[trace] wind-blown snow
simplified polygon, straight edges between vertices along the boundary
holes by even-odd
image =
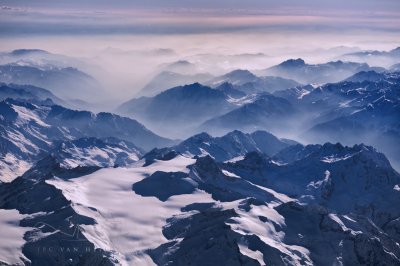
[[[238,156],[224,162],[227,162],[225,163],[231,162],[229,163],[234,163],[238,161],[240,161],[244,159],[244,158],[243,154],[242,156]]]
[[[0,161],[0,182],[10,182],[16,178],[17,177],[21,175],[26,171],[32,166],[32,164],[25,161],[19,159],[12,154],[11,153],[7,153]]]
[[[300,265],[301,257],[306,259],[311,265],[311,260],[309,257],[310,252],[306,248],[295,245],[288,245],[283,243],[283,240],[285,233],[281,231],[277,231],[275,228],[274,223],[280,225],[285,225],[284,218],[275,210],[270,206],[252,206],[252,208],[249,212],[239,211],[240,217],[233,217],[231,220],[235,222],[229,224],[235,232],[245,236],[245,235],[254,234],[258,236],[263,242],[272,247],[291,257]],[[239,245],[242,255],[248,253],[248,248]],[[249,256],[258,260],[259,258],[256,253],[248,254]],[[267,218],[268,222],[264,222],[259,219],[259,216],[263,216]]]
[[[77,146],[73,145],[72,147],[67,149],[62,150],[72,156],[62,161],[61,165],[65,168],[69,169],[74,168],[80,166],[94,166],[105,167],[108,165],[112,165],[116,160],[117,156],[121,153],[125,153],[125,151],[117,147],[111,147],[111,146],[103,148],[102,149],[95,146],[86,148],[83,149]],[[130,153],[126,155],[130,161],[134,162],[139,160],[139,156],[134,153]]]
[[[18,118],[17,123],[23,125],[21,124],[26,124],[33,121],[34,122],[39,125],[43,127],[50,127],[50,126],[43,122],[41,118],[36,114],[32,111],[27,109],[27,108],[21,106],[13,105],[12,107],[18,114]]]
[[[132,189],[132,185],[156,171],[173,172],[183,172],[188,173],[186,166],[193,164],[195,160],[181,156],[169,161],[158,161],[147,167],[104,169],[83,177],[66,181],[59,179],[50,180],[46,182],[62,190],[65,196],[74,203],[73,208],[79,213],[93,218],[97,221],[96,225],[83,226],[85,236],[98,247],[113,252],[120,262],[124,265],[153,265],[151,258],[144,252],[148,249],[156,247],[167,241],[161,231],[168,218],[179,213],[181,208],[191,203],[208,202],[212,201],[211,196],[201,191],[196,191],[191,194],[173,196],[163,203],[155,197],[143,197],[136,194]],[[96,211],[88,207],[97,209]]]
[[[310,91],[303,89],[299,92],[298,100],[299,99],[301,99],[305,96],[309,94],[310,94],[311,91]]]
[[[247,244],[244,240],[243,242],[245,243],[239,242],[238,244],[240,251],[243,255],[247,256],[256,260],[261,264],[259,265],[265,265],[263,258],[263,254],[259,251],[258,250],[254,251],[248,248],[248,242]]]
[[[19,227],[19,221],[25,217],[16,210],[8,210],[0,209],[0,265],[2,261],[3,262],[13,265],[24,265],[22,258],[26,261],[30,261],[22,254],[22,247],[25,243],[23,237],[26,232],[32,229],[27,227]]]
[[[168,241],[162,233],[162,229],[167,219],[176,215],[182,215],[181,208],[193,203],[205,203],[214,202],[223,209],[235,209],[240,216],[232,218],[233,224],[229,224],[234,231],[243,235],[252,234],[260,236],[264,242],[281,250],[295,258],[300,251],[303,257],[308,257],[308,251],[304,249],[300,250],[298,246],[287,246],[281,243],[285,233],[274,230],[276,225],[285,226],[285,220],[274,208],[278,204],[294,200],[287,196],[246,181],[257,189],[261,189],[273,195],[274,200],[262,206],[252,206],[250,210],[240,210],[241,200],[229,202],[215,202],[211,195],[201,190],[196,189],[193,193],[171,196],[165,201],[161,201],[156,197],[148,196],[144,197],[135,193],[132,189],[132,185],[153,174],[157,171],[190,173],[188,166],[194,164],[196,160],[180,155],[169,161],[158,161],[146,167],[142,167],[142,161],[137,162],[132,168],[111,168],[103,169],[89,175],[69,180],[64,180],[57,178],[45,181],[63,191],[64,196],[73,203],[73,207],[77,213],[96,219],[97,225],[82,225],[84,235],[99,248],[112,252],[114,257],[123,265],[154,265],[153,260],[146,254],[147,250],[156,248]],[[248,248],[248,244],[244,243],[238,243],[240,251],[244,255],[263,262],[263,257],[260,251],[253,251]],[[227,171],[223,170],[225,176],[241,179],[241,177]],[[262,222],[259,216],[267,217],[269,222]]]
[[[332,156],[325,157],[320,161],[324,162],[329,163],[334,163],[342,160],[346,160],[352,157],[355,154],[348,154],[343,157],[340,157]]]

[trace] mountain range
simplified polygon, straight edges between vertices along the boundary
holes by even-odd
[[[154,96],[170,88],[178,86],[184,84],[190,84],[198,82],[204,82],[211,79],[212,75],[207,73],[189,74],[183,74],[171,71],[163,71],[158,74],[143,87],[137,94],[137,96]]]
[[[23,175],[12,182],[0,185],[1,211],[11,215],[13,209],[18,211],[24,244],[21,259],[34,265],[54,262],[64,259],[56,252],[50,256],[40,248],[50,246],[55,249],[75,247],[76,252],[69,255],[70,262],[77,264],[147,264],[168,265],[169,260],[179,264],[193,263],[197,265],[224,264],[236,265],[293,264],[380,264],[394,265],[399,263],[398,224],[399,210],[392,203],[399,200],[398,185],[400,181],[400,175],[392,169],[386,157],[371,147],[360,145],[349,147],[327,143],[323,145],[304,146],[299,144],[287,146],[271,157],[257,151],[252,151],[234,160],[219,162],[206,154],[192,156],[177,154],[145,163],[141,160],[129,168],[101,168],[83,165],[71,169],[65,167],[65,158],[46,157]],[[221,137],[219,146],[223,143],[229,144],[229,139]],[[233,132],[235,136],[241,133]]]
[[[257,77],[249,72],[238,71],[244,75],[235,75],[237,80],[220,80],[215,85],[222,83],[214,88],[205,86],[198,83],[172,88],[154,97],[144,97],[126,102],[118,108],[118,112],[136,118],[158,134],[164,134],[171,137],[187,138],[189,134],[194,134],[205,131],[213,134],[222,135],[236,129],[248,132],[259,130],[267,130],[279,135],[295,138],[310,143],[331,141],[335,142],[339,141],[348,145],[362,142],[375,146],[388,155],[397,169],[400,152],[396,144],[399,135],[398,110],[399,97],[398,92],[399,72],[376,72],[372,70],[358,72],[340,82],[321,85],[300,85],[271,93],[265,92],[255,92],[247,93],[242,84],[247,84]],[[239,77],[244,78],[241,82]]]
[[[400,150],[397,143],[400,138],[400,74],[392,61],[387,70],[364,62],[365,52],[353,53],[362,61],[358,62],[339,61],[307,65],[303,59],[292,59],[270,68],[259,71],[239,69],[223,74],[202,74],[193,57],[162,64],[155,70],[156,76],[141,92],[143,96],[129,100],[115,109],[117,114],[106,112],[93,113],[84,109],[84,101],[76,111],[72,99],[76,96],[80,102],[86,97],[83,92],[72,95],[68,88],[50,86],[52,80],[69,87],[77,82],[91,90],[81,78],[98,82],[72,66],[72,59],[37,49],[22,49],[0,54],[1,74],[5,80],[0,87],[0,265],[230,265],[400,265],[400,173]],[[370,52],[370,58],[395,57],[398,49],[386,52]],[[244,54],[239,57],[269,60],[264,54]],[[171,54],[171,50],[165,49],[151,53]]]
[[[304,84],[311,84],[315,83],[317,84],[338,82],[348,77],[361,71],[367,71],[372,70],[380,72],[384,71],[386,69],[379,67],[371,67],[365,63],[359,63],[339,61],[334,61],[322,64],[307,64],[303,59],[299,58],[297,59],[290,59],[272,67],[260,71],[258,71],[264,75],[271,75],[291,79]]]
[[[18,49],[10,52],[0,52],[0,82],[8,84],[12,83],[20,85],[28,85],[43,88],[48,90],[56,96],[62,99],[66,103],[76,108],[83,109],[88,108],[89,106],[103,100],[107,94],[103,84],[99,82],[96,78],[91,75],[94,73],[103,73],[101,67],[96,67],[84,60],[59,54],[51,53],[45,50],[37,49]]]
[[[48,152],[54,149],[54,145],[58,142],[63,141],[72,141],[81,138],[89,137],[102,139],[111,137],[134,143],[141,149],[149,150],[155,147],[162,147],[174,143],[170,140],[159,136],[155,134],[136,121],[131,119],[122,117],[108,113],[100,113],[96,114],[86,111],[77,111],[53,104],[49,105],[45,103],[41,105],[9,99],[0,102],[0,112],[1,116],[0,124],[1,154],[2,158],[0,166],[2,181],[9,181],[26,171],[31,165],[42,157]],[[104,154],[104,149],[109,148],[104,146],[100,148]],[[129,149],[134,149],[131,143]],[[120,148],[117,146],[111,148],[115,149]]]
[[[364,50],[356,52],[344,54],[340,58],[351,61],[358,62],[365,62],[372,65],[388,68],[394,64],[399,63],[400,59],[400,47],[398,47],[388,51],[372,50]]]
[[[136,117],[141,121],[147,123],[150,128],[157,132],[163,132],[167,135],[172,132],[177,135],[178,131],[183,133],[188,131],[190,128],[195,126],[218,114],[222,114],[233,109],[234,104],[228,101],[228,96],[222,92],[200,84],[195,83],[169,89],[153,97],[143,97],[131,100],[121,105],[117,110],[120,113]]]
[[[62,68],[50,65],[43,66],[21,63],[11,63],[4,65],[0,65],[0,81],[6,83],[12,83],[24,85],[32,85],[48,89],[58,96],[64,99],[74,99],[72,95],[78,95],[83,99],[89,100],[95,94],[99,94],[103,93],[101,86],[94,78],[83,72],[75,68],[70,67]]]
[[[23,101],[37,102],[38,103],[43,102],[49,100],[54,103],[61,105],[69,105],[67,103],[56,96],[48,90],[42,88],[29,85],[22,85],[12,84],[0,83],[0,101],[10,98]]]

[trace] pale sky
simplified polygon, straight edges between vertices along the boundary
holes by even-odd
[[[204,0],[200,1],[188,0],[118,0],[114,1],[96,0],[36,0],[32,1],[12,0],[0,0],[0,37],[16,35],[39,34],[55,35],[69,34],[82,35],[99,34],[187,34],[229,32],[313,31],[317,32],[365,31],[394,33],[400,31],[400,0],[274,0]]]
[[[81,7],[83,6],[93,8],[116,8],[120,7],[143,8],[177,8],[181,7],[188,8],[208,8],[212,9],[219,8],[262,9],[275,9],[290,8],[301,9],[330,10],[335,9],[361,11],[359,10],[376,11],[394,11],[400,7],[400,2],[397,0],[245,0],[221,0],[217,1],[213,0],[150,0],[117,0],[113,1],[105,0],[36,0],[32,1],[14,0],[2,0],[0,3],[10,6],[41,7]]]

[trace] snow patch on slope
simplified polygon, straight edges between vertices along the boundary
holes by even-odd
[[[29,169],[32,165],[32,164],[26,161],[18,159],[16,156],[10,153],[7,153],[0,161],[0,182],[11,182],[17,177],[21,175]]]
[[[12,105],[12,108],[18,113],[18,117],[17,124],[20,125],[27,124],[30,122],[34,122],[38,125],[44,127],[49,127],[51,126],[43,122],[39,115],[28,109],[22,106]]]
[[[136,194],[132,189],[132,185],[157,171],[172,172],[189,172],[188,165],[193,164],[195,160],[182,156],[178,156],[170,161],[158,161],[147,167],[103,169],[89,175],[67,181],[59,179],[48,180],[46,182],[62,190],[66,198],[72,201],[74,209],[80,214],[91,217],[97,221],[97,225],[88,225],[82,226],[85,230],[84,235],[98,247],[112,252],[123,265],[153,265],[151,258],[146,254],[146,250],[155,248],[167,241],[162,232],[162,228],[166,223],[167,218],[180,213],[180,209],[188,204],[213,201],[210,195],[198,190],[191,194],[173,196],[163,203],[155,197],[143,197]]]
[[[0,209],[0,265],[2,261],[3,262],[13,265],[24,265],[23,260],[29,261],[22,253],[22,246],[25,244],[24,235],[27,231],[31,230],[33,228],[23,227],[19,227],[19,221],[23,219],[25,216],[20,214],[17,210],[8,210]]]
[[[258,250],[254,251],[248,248],[248,242],[247,244],[244,238],[242,242],[238,242],[238,245],[241,253],[244,255],[254,259],[257,260],[260,265],[265,265],[263,258],[263,254],[259,251]]]

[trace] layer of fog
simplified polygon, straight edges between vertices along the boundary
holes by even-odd
[[[93,101],[101,103],[100,108],[110,109],[134,96],[155,76],[163,70],[169,70],[168,65],[180,60],[185,60],[193,64],[191,69],[179,69],[183,74],[208,73],[217,76],[235,69],[257,70],[266,68],[291,58],[303,58],[308,63],[321,63],[338,59],[341,55],[363,49],[389,50],[399,46],[399,30],[396,26],[400,19],[394,10],[381,10],[377,12],[365,12],[350,7],[341,11],[314,6],[312,11],[295,5],[278,8],[274,5],[261,4],[264,8],[246,5],[246,9],[235,9],[235,5],[228,9],[204,9],[154,8],[140,9],[133,4],[119,9],[115,7],[103,8],[101,4],[88,8],[79,8],[68,5],[51,5],[44,2],[37,5],[30,3],[9,4],[0,8],[0,51],[34,48],[68,56],[75,59],[67,62],[96,78],[107,93],[103,95],[93,95]],[[387,62],[381,62],[387,68]]]
[[[167,65],[184,59],[196,66],[183,74],[208,73],[215,75],[220,75],[235,69],[243,69],[254,70],[266,68],[291,58],[303,58],[308,63],[321,63],[333,60],[337,60],[340,55],[362,49],[391,49],[397,46],[395,42],[372,42],[366,38],[352,38],[352,36],[342,36],[339,40],[333,36],[321,34],[296,34],[282,36],[278,32],[263,34],[248,34],[244,33],[228,34],[172,35],[106,36],[94,36],[90,37],[76,36],[18,37],[2,40],[2,50],[10,50],[22,48],[37,48],[46,50],[53,53],[66,55],[80,60],[71,61],[74,66],[91,75],[100,82],[108,93],[107,98],[107,109],[134,96],[146,83],[163,70],[170,70]]]
[[[117,106],[135,96],[153,78],[162,71],[174,71],[184,74],[207,73],[217,76],[236,69],[246,69],[252,71],[264,69],[291,58],[302,58],[308,63],[322,63],[342,59],[343,54],[364,50],[389,50],[399,46],[399,17],[395,13],[390,15],[380,14],[332,14],[325,16],[320,14],[280,15],[273,14],[257,16],[238,14],[193,14],[184,12],[156,14],[139,12],[116,14],[90,12],[82,13],[54,12],[17,10],[15,14],[0,14],[0,51],[10,51],[17,49],[42,49],[54,54],[65,55],[64,62],[67,66],[75,67],[93,76],[101,85],[103,93],[93,94],[92,105],[87,108],[99,111],[114,111]],[[312,125],[304,125],[304,120],[299,120],[289,128],[277,129],[273,132],[282,137],[298,139]],[[389,67],[393,62],[381,60],[366,60],[371,66]],[[180,61],[187,61],[191,66],[175,67],[170,65]],[[165,133],[162,128],[153,128],[146,122],[146,126],[160,134]],[[365,60],[350,56],[348,60],[364,62]],[[80,99],[80,95],[74,95],[70,98]]]

